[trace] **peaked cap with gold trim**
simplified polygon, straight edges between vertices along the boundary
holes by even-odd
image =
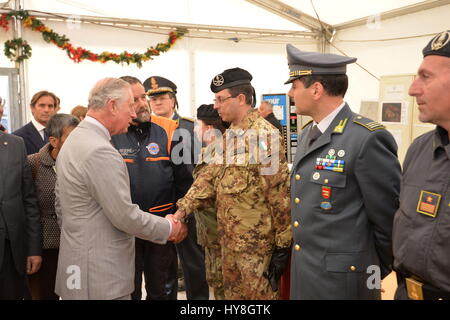
[[[355,62],[357,58],[338,55],[334,54],[313,52],[302,51],[290,44],[287,44],[287,55],[289,70],[290,68],[289,79],[284,83],[286,84],[290,83],[294,80],[307,75],[333,75],[346,74],[346,65]]]
[[[166,93],[171,92],[175,94],[177,93],[177,86],[171,81],[163,77],[157,76],[153,76],[148,78],[144,81],[143,85],[148,96],[152,96]]]

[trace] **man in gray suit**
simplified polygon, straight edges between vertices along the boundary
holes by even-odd
[[[128,172],[122,157],[110,142],[111,135],[125,133],[132,118],[136,117],[133,107],[133,96],[130,85],[121,79],[107,78],[99,81],[90,92],[88,112],[86,117],[67,139],[57,159],[57,182],[56,193],[58,213],[61,223],[61,239],[55,292],[64,299],[129,299],[134,289],[134,266],[135,244],[134,236],[161,244],[168,240],[181,241],[184,226],[171,215],[162,218],[142,211],[131,202]]]
[[[400,167],[397,157],[397,146],[391,134],[380,124],[352,112],[343,99],[348,86],[346,66],[357,59],[337,55],[301,51],[289,44],[287,48],[290,76],[286,83],[293,83],[288,95],[295,101],[296,113],[311,116],[313,120],[305,126],[299,140],[291,177],[291,194],[292,222],[294,243],[291,262],[291,299],[381,299],[380,282],[392,269],[392,243],[391,236],[394,213],[398,207],[400,176]]]

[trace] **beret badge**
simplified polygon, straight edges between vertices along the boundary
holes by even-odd
[[[220,74],[216,76],[213,80],[213,84],[216,86],[222,86],[224,83],[224,77]]]

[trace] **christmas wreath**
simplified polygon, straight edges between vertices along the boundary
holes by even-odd
[[[7,40],[4,45],[4,52],[6,56],[7,57],[12,61],[18,62],[22,62],[23,60],[27,59],[32,56],[32,51],[31,47],[26,41],[21,38],[16,38],[11,40]]]

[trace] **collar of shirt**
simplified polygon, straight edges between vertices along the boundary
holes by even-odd
[[[44,138],[44,129],[47,128],[40,123],[34,119],[34,116],[31,121],[32,123],[35,127],[41,136],[43,140]]]
[[[313,124],[318,126],[318,129],[323,133],[326,131],[336,116],[341,110],[345,105],[345,100],[342,104],[329,114],[323,119],[318,123],[317,124],[314,120]]]
[[[87,116],[83,119],[97,126],[103,130],[109,138],[107,139],[110,140],[111,138],[110,134],[109,132],[105,126],[100,122],[96,119],[92,117],[88,116]]]
[[[436,126],[435,132],[433,140],[433,145],[434,157],[438,156],[438,151],[441,147],[445,153],[446,152],[449,158],[450,158],[450,145],[449,141],[448,132],[440,126]]]

